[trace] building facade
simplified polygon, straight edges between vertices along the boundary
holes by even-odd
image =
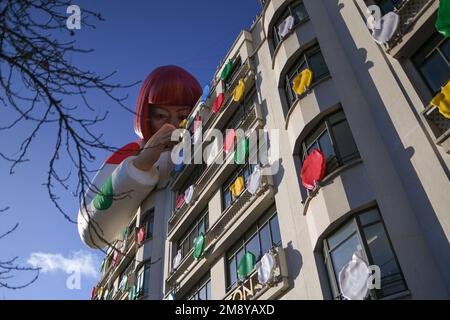
[[[240,33],[215,74],[207,99],[199,102],[192,115],[201,117],[203,128],[202,153],[212,161],[200,164],[187,164],[178,172],[174,172],[165,202],[158,205],[147,199],[129,230],[144,226],[147,234],[138,246],[130,235],[129,254],[131,265],[124,259],[113,267],[106,266],[100,287],[111,287],[111,298],[188,299],[342,299],[340,272],[355,252],[360,252],[367,264],[380,267],[381,288],[370,290],[370,299],[448,299],[450,295],[450,197],[446,196],[450,188],[450,122],[430,101],[450,79],[450,41],[435,30],[439,4],[438,0],[319,0],[262,0],[263,9],[251,28]],[[268,139],[260,139],[242,164],[235,164],[235,153],[213,147],[215,133],[207,129],[217,129],[225,134],[231,129],[242,129],[248,136],[263,129],[269,132]],[[367,10],[370,5],[377,5],[383,15],[393,12],[400,18],[397,32],[385,43],[378,45],[366,24]],[[303,187],[300,173],[305,160],[313,149],[319,149],[326,158],[326,173],[314,190],[310,192]],[[270,281],[262,281],[258,270],[251,270],[242,276],[241,261],[251,253],[257,263],[269,252],[273,258]],[[294,78],[307,67],[313,75],[309,89],[299,94],[293,88]],[[275,168],[274,175],[262,175],[257,190],[250,191],[249,184],[256,165]],[[117,291],[128,272],[129,287],[138,289]],[[235,99],[236,87],[246,88],[242,99]],[[186,190],[191,190],[188,203],[179,200]],[[217,109],[217,96],[225,102]],[[226,163],[214,163],[218,157],[223,157]],[[235,192],[238,179],[242,185],[239,192]],[[198,255],[198,237],[203,235]],[[289,27],[281,32],[289,16]]]

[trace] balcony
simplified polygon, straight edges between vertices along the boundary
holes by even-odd
[[[206,261],[212,261],[225,250],[225,246],[223,242],[218,246],[216,246],[226,231],[230,230],[232,225],[240,218],[244,216],[246,212],[257,215],[273,203],[273,194],[274,192],[271,177],[267,176],[262,176],[261,186],[256,194],[252,195],[245,189],[241,194],[222,214],[218,221],[209,228],[205,235],[205,256],[208,260],[202,258],[198,261],[194,261],[192,248],[181,261],[177,269],[172,271],[166,281],[169,287],[175,283],[179,284],[186,276],[194,270],[199,263],[204,269]],[[257,206],[250,209],[253,204]]]
[[[415,24],[432,5],[439,2],[435,0],[404,0],[399,3],[394,11],[399,15],[400,19],[399,26],[396,35],[389,41],[387,50],[385,50],[395,56],[398,51],[400,44],[404,39],[413,29]]]
[[[226,294],[222,300],[269,300],[273,299],[289,286],[288,281],[288,273],[284,247],[278,246],[271,249],[274,255],[275,261],[275,266],[273,272],[273,276],[270,282],[264,285],[260,284],[258,281],[258,274],[256,269],[244,280],[240,282],[238,286]]]
[[[447,153],[450,153],[450,119],[445,118],[444,116],[440,114],[438,108],[434,106],[429,105],[422,113],[434,135],[435,141],[436,144],[444,148]]]
[[[183,204],[179,209],[174,211],[168,222],[168,234],[171,234],[185,215],[187,215],[191,208],[195,206],[198,198],[203,194],[207,187],[212,185],[218,178],[218,174],[221,167],[230,163],[233,153],[226,155],[222,148],[216,157],[216,158],[206,169],[196,182],[194,184],[194,193],[190,204],[183,203]],[[251,130],[256,130],[263,127],[263,120],[260,106],[256,104],[242,120],[238,126],[238,127],[244,131]],[[225,164],[218,164],[214,162],[221,156]],[[175,189],[179,183],[176,180],[172,185],[172,189]]]

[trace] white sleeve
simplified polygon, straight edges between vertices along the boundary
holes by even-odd
[[[108,175],[105,181],[98,182],[94,180],[93,184],[97,186],[97,193],[89,204],[80,208],[78,216],[78,229],[81,239],[87,246],[95,248],[103,247],[117,239],[121,231],[129,224],[142,202],[156,186],[159,180],[159,171],[155,166],[149,171],[143,171],[138,169],[134,166],[133,161],[136,157],[132,156],[127,158]],[[98,174],[97,176],[101,176],[105,177],[105,175]]]

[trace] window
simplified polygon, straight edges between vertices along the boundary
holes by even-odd
[[[238,56],[234,59],[233,64],[233,66],[231,71],[225,82],[225,86],[226,90],[230,87],[239,71],[242,64],[242,61],[240,56]]]
[[[380,7],[380,8],[383,15],[389,12],[393,11],[397,8],[399,8],[404,1],[405,0],[378,0],[374,2]]]
[[[153,238],[154,222],[154,210],[152,207],[152,209],[145,213],[145,214],[141,227],[145,227],[146,232],[144,233],[146,234],[145,239],[151,239]]]
[[[440,34],[436,33],[429,39],[413,57],[413,62],[433,95],[439,92],[441,88],[450,80],[450,40],[443,38]]]
[[[245,96],[242,102],[241,102],[235,107],[235,111],[232,117],[231,117],[223,128],[222,133],[225,138],[226,135],[226,129],[236,129],[240,128],[241,123],[245,120],[247,115],[253,110],[254,105],[256,101],[256,89],[254,85],[248,92]]]
[[[149,293],[150,270],[151,265],[149,260],[143,264],[139,269],[137,273],[136,286],[137,284],[137,296],[140,297],[147,297]]]
[[[285,84],[285,90],[288,100],[290,107],[298,97],[292,88],[293,86],[293,81],[296,76],[305,69],[308,68],[312,70],[313,74],[312,84],[313,84],[330,74],[322,54],[318,45],[306,51],[300,56],[286,75]]]
[[[272,208],[266,212],[266,214],[241,237],[227,252],[226,272],[227,292],[237,286],[238,282],[238,277],[237,272],[239,261],[246,252],[252,252],[256,257],[256,261],[259,261],[265,253],[269,252],[272,247],[281,245],[281,239],[278,221],[277,214],[274,208]]]
[[[338,283],[339,272],[352,258],[353,253],[359,251],[369,265],[377,265],[381,270],[381,289],[372,291],[370,295],[370,299],[378,299],[407,290],[406,284],[385,228],[378,209],[374,208],[357,215],[350,220],[346,224],[324,240],[324,249],[325,261],[330,281],[334,299],[343,299]]]
[[[209,210],[205,209],[194,222],[190,227],[187,232],[182,235],[177,243],[177,250],[181,250],[181,257],[184,258],[190,251],[193,247],[194,239],[201,233],[205,234],[209,228],[209,224],[208,211]]]
[[[127,289],[128,281],[128,277],[134,270],[134,258],[128,262],[128,264],[122,273],[121,273],[119,281],[119,291],[123,292]]]
[[[273,28],[273,34],[274,48],[276,48],[280,42],[281,39],[278,33],[278,26],[289,16],[294,17],[294,24],[292,30],[296,29],[296,26],[308,20],[309,18],[308,14],[302,1],[298,1],[288,6],[288,7],[282,15],[280,19],[278,19]]]
[[[192,289],[190,294],[187,295],[187,300],[211,300],[211,283],[210,276],[208,273],[207,277],[205,277],[201,280],[199,281],[199,285],[197,285]]]
[[[323,152],[326,159],[326,172],[329,173],[348,162],[359,157],[359,153],[343,111],[341,109],[340,111],[325,117],[312,131],[304,140],[302,144],[302,161],[316,148]]]
[[[178,190],[176,190],[174,200],[174,209],[176,206],[176,202],[178,198],[180,195],[185,193],[185,191],[199,179],[206,169],[207,165],[203,161],[202,164],[193,164],[194,168],[188,178],[186,179]],[[193,163],[194,159],[192,158],[192,163]],[[192,153],[193,158],[194,156]],[[174,214],[176,211],[175,209]]]
[[[222,211],[226,210],[227,208],[231,206],[238,197],[234,197],[230,191],[230,187],[235,181],[238,176],[243,176],[244,180],[245,188],[247,185],[250,177],[254,170],[255,164],[240,164],[242,165],[237,165],[238,169],[233,173],[223,185],[222,190]],[[244,192],[242,190],[241,194]]]

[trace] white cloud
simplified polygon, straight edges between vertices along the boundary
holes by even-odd
[[[32,253],[26,262],[34,267],[40,267],[43,273],[62,271],[68,274],[72,274],[73,272],[77,272],[81,275],[96,277],[98,276],[97,267],[97,256],[85,251],[81,250],[73,253],[70,257],[66,258],[61,254],[38,252]]]

